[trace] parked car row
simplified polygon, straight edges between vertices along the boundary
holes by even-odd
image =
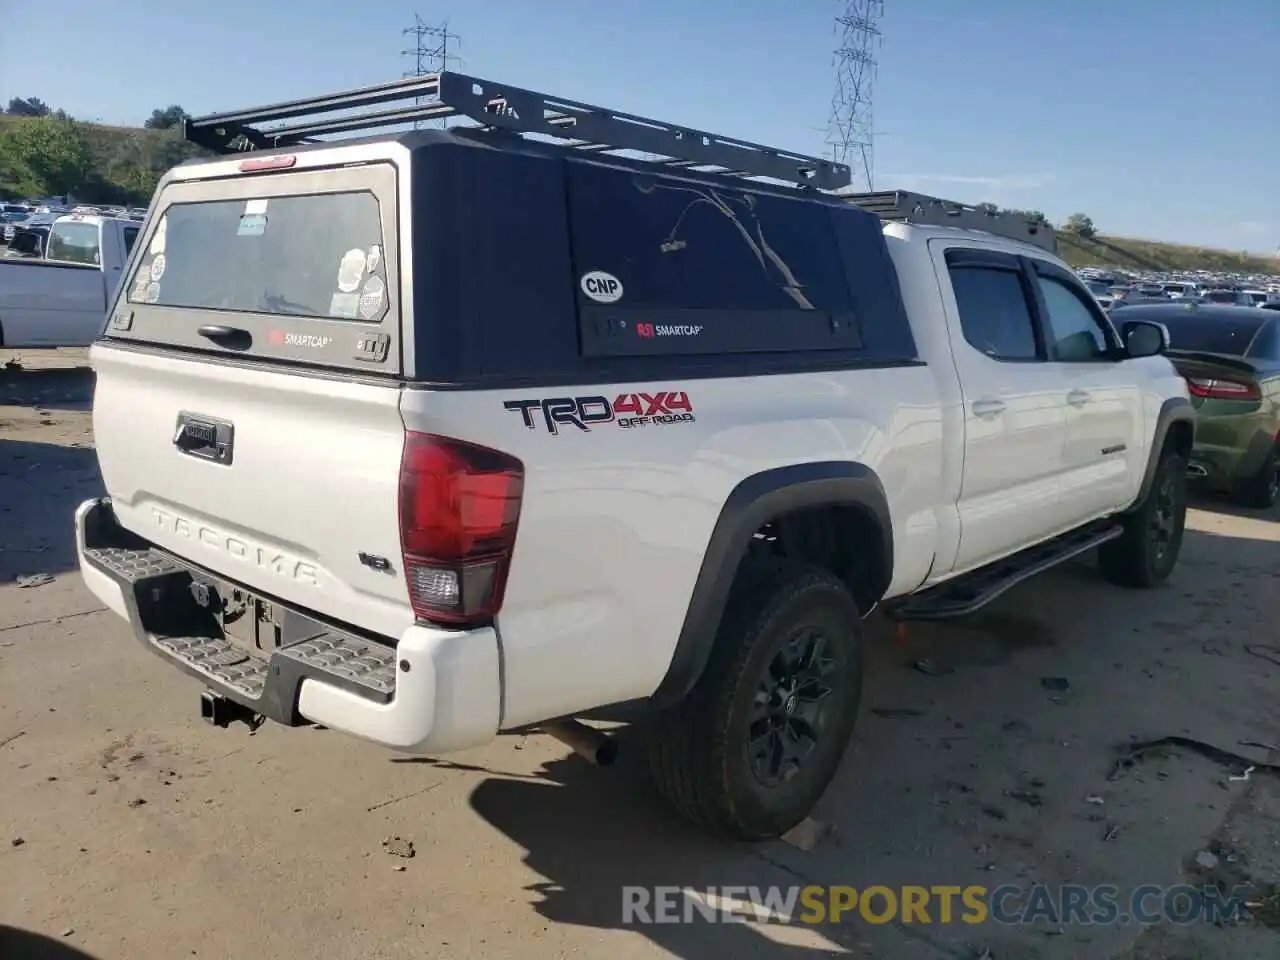
[[[17,203],[0,203],[0,245],[10,248],[6,253],[24,257],[41,256],[50,225],[61,215],[75,214],[141,221],[145,219],[146,209],[117,206],[89,206],[68,203],[69,197],[33,199]],[[14,251],[14,240],[29,234],[31,238],[20,242]]]
[[[1078,270],[1078,274],[1106,309],[1162,301],[1190,301],[1231,306],[1258,307],[1280,302],[1280,276],[1243,276],[1216,274],[1200,271],[1192,275],[1136,274],[1085,267]]]

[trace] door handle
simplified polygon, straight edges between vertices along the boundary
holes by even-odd
[[[1090,401],[1091,397],[1087,391],[1080,389],[1073,389],[1067,395],[1067,400],[1068,404],[1074,407],[1081,407]]]
[[[1003,413],[1006,406],[1003,401],[996,399],[981,399],[974,402],[971,408],[974,415],[983,418],[988,418],[997,416]]]

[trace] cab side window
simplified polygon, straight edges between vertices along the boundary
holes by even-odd
[[[137,239],[139,232],[139,228],[127,227],[123,231],[123,240],[125,247],[125,254],[126,258],[129,256]]]
[[[1036,279],[1045,309],[1045,328],[1049,359],[1055,362],[1096,362],[1109,358],[1110,339],[1095,314],[1084,301],[1083,296],[1065,282],[1054,276],[1037,274]]]
[[[1039,358],[1034,322],[1019,270],[995,266],[954,263],[948,269],[957,303],[964,338],[974,348],[995,360],[1010,361],[1032,361]]]

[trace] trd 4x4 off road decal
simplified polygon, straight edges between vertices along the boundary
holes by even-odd
[[[664,425],[694,422],[695,418],[688,394],[683,391],[660,391],[653,393],[623,393],[611,401],[603,395],[504,401],[504,409],[519,412],[527,429],[536,429],[540,420],[551,435],[557,435],[562,427],[575,427],[585,432],[596,426],[613,423],[625,429],[656,425]]]

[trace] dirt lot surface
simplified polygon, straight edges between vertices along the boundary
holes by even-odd
[[[4,960],[270,957],[274,960],[404,960],[431,957],[852,957],[1233,960],[1280,957],[1280,779],[1264,765],[1280,761],[1280,650],[1280,519],[1204,503],[1192,513],[1181,566],[1162,590],[1129,593],[1102,583],[1090,563],[1077,563],[1010,592],[987,612],[958,627],[912,626],[904,638],[878,625],[856,743],[817,816],[831,832],[811,843],[733,846],[702,837],[665,813],[647,791],[625,739],[619,766],[595,771],[550,738],[503,738],[487,748],[438,759],[409,759],[317,729],[215,730],[197,717],[198,686],[150,655],[83,587],[75,570],[70,516],[76,503],[100,490],[88,411],[92,384],[75,353],[27,357],[28,370],[0,372],[0,952]],[[1229,924],[978,924],[868,923],[854,913],[838,924],[623,924],[622,886],[756,886],[1036,884],[1251,884],[1252,917]],[[1193,740],[1164,746],[1113,772],[1119,744],[1170,736]],[[1204,755],[1194,740],[1243,756]]]

